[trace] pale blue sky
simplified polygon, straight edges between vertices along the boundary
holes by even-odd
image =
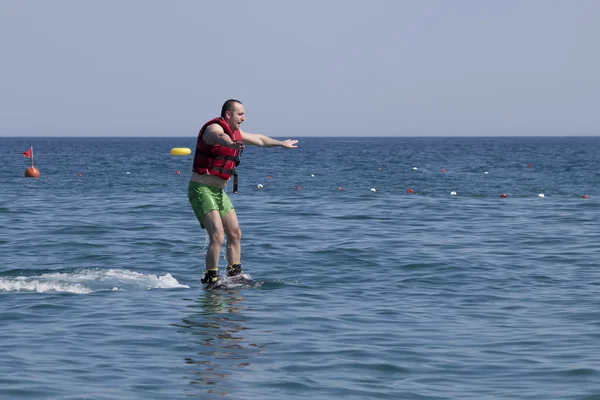
[[[0,0],[0,136],[195,136],[202,123],[219,114],[222,103],[230,97],[244,102],[247,118],[242,129],[278,137],[320,136],[515,135],[600,135],[600,1],[592,0],[321,0],[256,0],[252,1],[154,0]]]

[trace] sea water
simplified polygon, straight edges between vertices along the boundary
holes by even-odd
[[[24,399],[600,399],[600,138],[300,138],[298,150],[246,148],[241,159],[239,195],[228,191],[241,221],[243,269],[258,284],[233,290],[205,291],[200,286],[207,240],[186,200],[192,157],[169,155],[171,147],[195,147],[195,137],[165,138],[0,138],[0,398]],[[22,177],[31,161],[20,154],[32,145],[40,179]]]

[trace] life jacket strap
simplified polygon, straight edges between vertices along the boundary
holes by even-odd
[[[218,172],[219,173],[224,173],[230,175],[238,174],[235,171],[235,169],[228,169],[221,167],[208,167],[207,169]]]
[[[238,193],[238,175],[236,171],[234,169],[233,174],[233,193],[236,194]]]

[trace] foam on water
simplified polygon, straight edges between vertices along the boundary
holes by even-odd
[[[29,276],[7,276],[0,278],[0,292],[65,292],[79,294],[83,294],[101,291],[122,291],[179,288],[189,288],[189,286],[181,284],[170,273],[160,276],[121,269],[79,269],[68,272],[52,272]]]
[[[23,277],[16,277],[14,278],[0,278],[0,292],[67,292],[79,294],[84,294],[93,292],[93,290],[81,284],[76,284],[60,282],[53,282]]]

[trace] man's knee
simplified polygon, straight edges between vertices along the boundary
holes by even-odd
[[[240,228],[238,227],[236,227],[236,228],[228,230],[227,235],[228,241],[238,241],[238,243],[241,239],[242,233]]]
[[[235,231],[234,236],[235,234],[235,236],[238,241],[241,240],[242,234],[242,232],[240,228],[238,227]]]
[[[224,241],[225,236],[223,231],[215,231],[217,232],[213,232],[209,233],[209,240],[211,244],[222,245]]]

